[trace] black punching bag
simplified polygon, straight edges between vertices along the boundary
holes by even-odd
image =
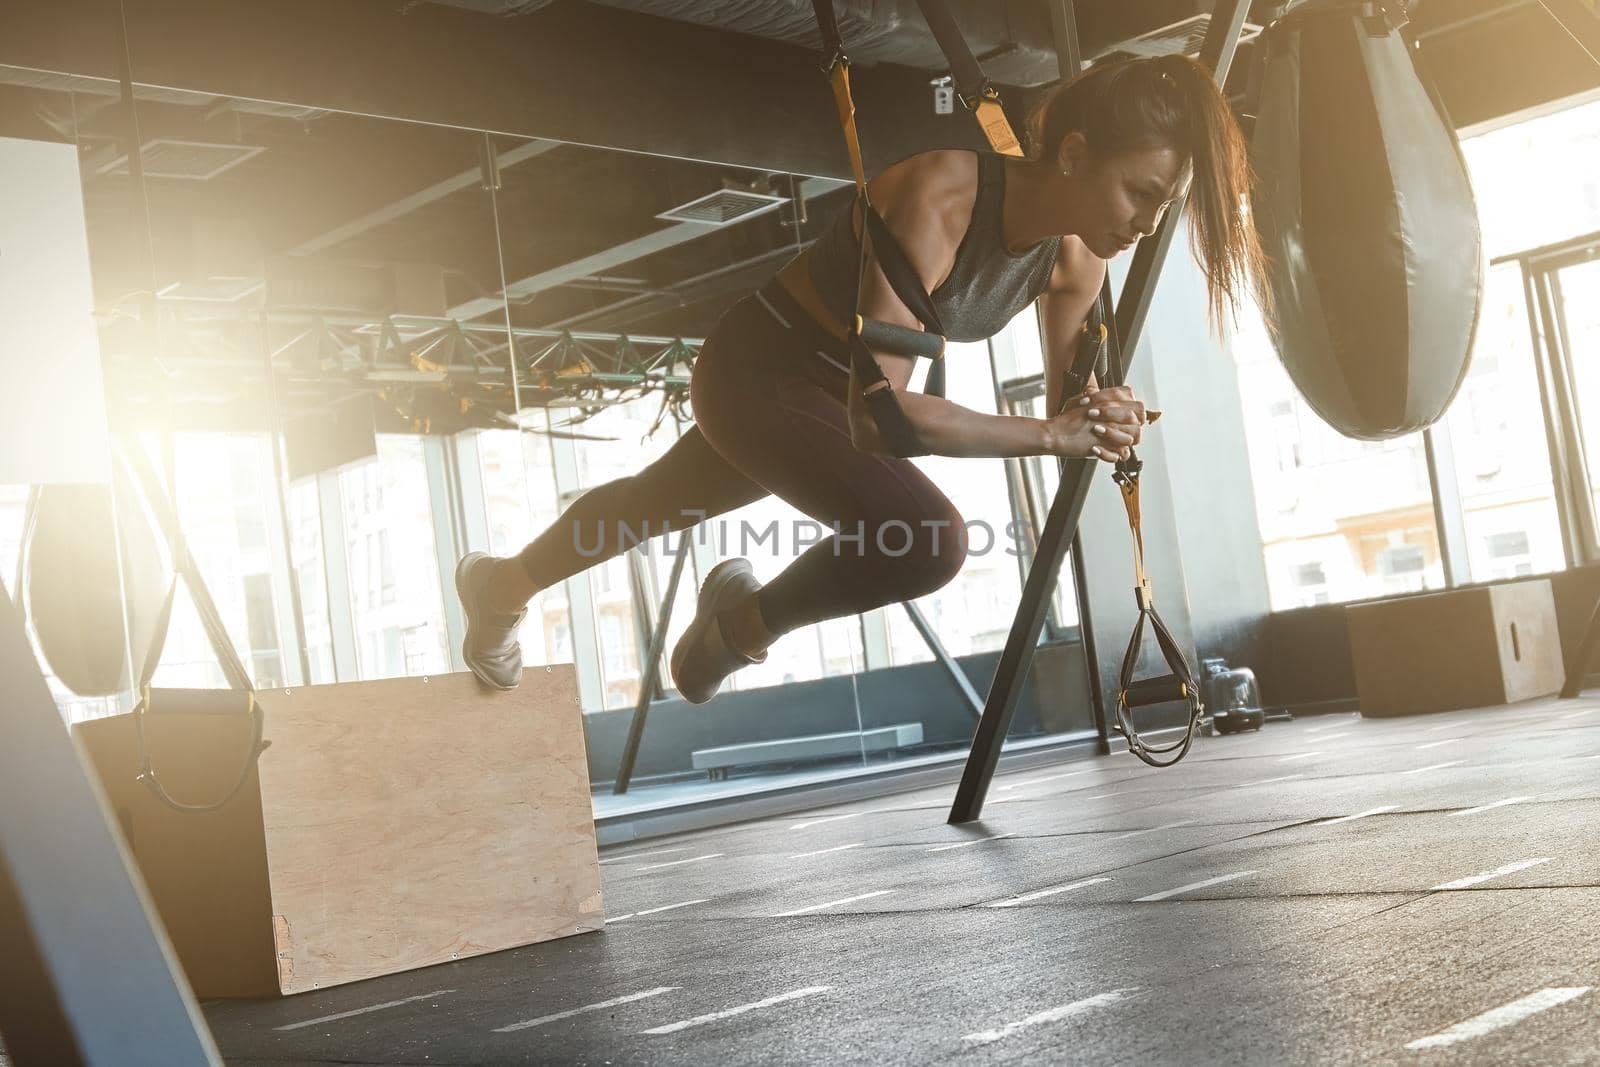
[[[157,635],[159,617],[171,583],[171,573],[159,546],[158,535],[144,512],[142,499],[119,459],[114,464],[117,497],[114,524],[110,485],[54,485],[41,488],[30,537],[25,545],[27,610],[42,652],[58,680],[79,696],[104,696],[126,691],[139,681],[129,673],[128,654],[131,645],[133,673],[140,672]],[[124,606],[130,635],[125,639]],[[118,559],[118,529],[123,557]]]
[[[1345,435],[1367,439],[1389,438],[1426,428],[1444,414],[1466,374],[1481,296],[1482,256],[1474,198],[1453,130],[1416,68],[1408,45],[1381,4],[1314,0],[1268,28],[1251,156],[1259,180],[1252,207],[1266,254],[1280,357],[1298,389],[1321,418]]]

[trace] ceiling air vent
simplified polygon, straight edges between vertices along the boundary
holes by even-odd
[[[1198,56],[1202,41],[1209,27],[1211,15],[1199,14],[1117,44],[1096,56],[1096,61],[1130,59],[1171,54],[1181,54],[1193,57]],[[1252,41],[1261,31],[1261,25],[1246,22],[1240,36],[1240,43]]]
[[[146,177],[201,181],[209,180],[266,150],[263,146],[209,143],[167,139],[153,139],[142,144],[141,159]],[[128,173],[127,157],[124,153],[98,169],[99,174]]]
[[[722,189],[657,215],[658,219],[675,222],[690,222],[716,226],[720,226],[743,220],[773,209],[788,201],[785,197],[756,193],[738,189]]]

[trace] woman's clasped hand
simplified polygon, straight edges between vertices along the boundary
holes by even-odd
[[[1048,453],[1066,458],[1097,458],[1111,464],[1127,456],[1130,448],[1140,442],[1143,427],[1148,420],[1145,405],[1136,398],[1132,387],[1124,385],[1087,391],[1069,401],[1062,413],[1048,420],[1051,444]]]

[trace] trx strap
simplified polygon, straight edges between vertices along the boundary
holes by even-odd
[[[943,396],[944,377],[941,366],[945,332],[927,291],[870,200],[855,121],[855,112],[849,78],[849,60],[844,51],[831,0],[812,0],[823,42],[822,67],[832,86],[838,117],[848,150],[856,191],[852,215],[859,209],[862,221],[855,304],[845,338],[854,373],[878,432],[891,455],[904,458],[928,454],[899,403],[894,390],[868,346],[902,355],[925,355],[934,360],[925,389],[930,394]],[[869,248],[876,251],[879,265],[898,298],[924,324],[925,333],[862,317],[860,308]]]
[[[1155,767],[1172,766],[1186,755],[1204,711],[1198,686],[1189,663],[1155,608],[1150,581],[1145,572],[1140,510],[1139,479],[1143,464],[1131,450],[1128,458],[1119,460],[1113,477],[1122,495],[1132,536],[1136,583],[1135,594],[1140,613],[1120,667],[1115,721],[1111,726],[1126,738],[1130,751],[1145,763]],[[1136,730],[1131,717],[1133,709],[1177,701],[1189,704],[1189,716],[1183,737],[1166,745],[1157,746],[1147,743]],[[1154,633],[1159,650],[1171,673],[1151,679],[1133,679],[1147,622]]]
[[[1150,580],[1145,572],[1139,485],[1143,464],[1131,446],[1127,457],[1117,460],[1113,477],[1123,501],[1132,538],[1136,601],[1140,612],[1120,667],[1115,718],[1110,727],[1124,736],[1131,752],[1148,765],[1166,768],[1186,756],[1204,712],[1197,681],[1184,654],[1155,608]],[[1104,351],[1110,334],[1103,293],[1091,312],[1066,381],[1064,398],[1081,394]],[[1135,709],[1179,701],[1189,704],[1189,715],[1183,738],[1160,746],[1146,742],[1135,727],[1130,713]],[[1138,663],[1146,624],[1150,626],[1170,674],[1136,681],[1133,676]],[[1106,378],[1109,384],[1122,384],[1121,359],[1106,360]]]
[[[160,484],[139,442],[131,440],[124,450],[168,538],[173,558],[174,577],[157,622],[156,632],[138,680],[140,701],[133,710],[140,760],[138,778],[163,805],[181,812],[192,813],[215,811],[229,803],[247,783],[262,753],[272,742],[264,740],[264,715],[248,674],[238,656],[186,542],[173,503]],[[171,797],[156,775],[146,736],[146,718],[158,703],[163,714],[244,714],[250,718],[250,737],[237,779],[218,801],[188,804]],[[180,577],[185,581],[208,641],[232,689],[152,689],[151,681],[159,664]]]
[[[970,50],[944,0],[918,0],[918,5],[949,64],[957,95],[967,109],[973,112],[990,146],[996,153],[1021,158],[1024,153],[1005,116],[998,92],[984,74],[979,63]]]
[[[871,350],[932,359],[924,390],[925,394],[945,396],[944,350],[945,333],[934,303],[900,246],[869,199],[849,79],[849,64],[831,0],[812,0],[823,43],[822,66],[831,84],[857,190],[852,212],[859,210],[862,222],[855,307],[844,338],[865,401],[879,433],[892,455],[906,457],[928,454],[906,416]],[[1022,151],[1006,120],[995,89],[983,75],[942,0],[918,0],[921,8],[950,63],[963,103],[974,112],[991,146],[1002,154],[1020,156]],[[864,317],[860,308],[869,247],[897,297],[925,327],[920,331]]]

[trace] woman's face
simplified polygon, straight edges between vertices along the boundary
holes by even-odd
[[[1167,207],[1186,190],[1190,174],[1187,157],[1171,147],[1136,148],[1103,156],[1088,150],[1076,132],[1063,143],[1063,153],[1072,153],[1072,176],[1063,180],[1071,187],[1065,200],[1070,206],[1070,229],[1100,258],[1109,260],[1132,246],[1138,238],[1153,233]]]

